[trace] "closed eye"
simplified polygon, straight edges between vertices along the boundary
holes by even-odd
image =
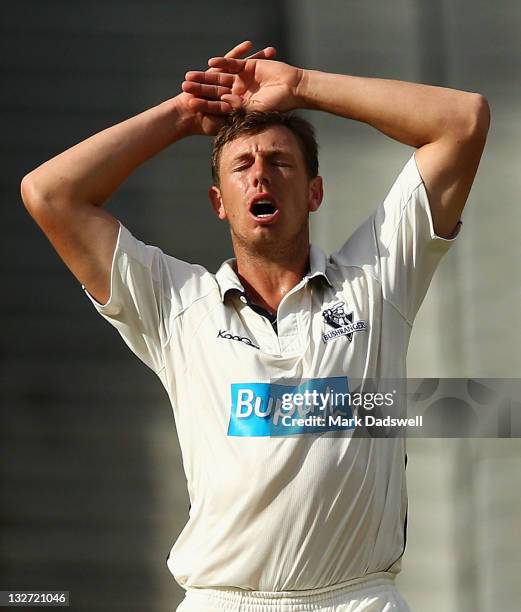
[[[235,172],[238,172],[246,169],[251,165],[249,164],[241,164],[243,165],[236,166],[234,169]]]

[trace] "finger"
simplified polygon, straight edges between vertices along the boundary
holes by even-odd
[[[242,100],[240,96],[233,94],[225,94],[221,96],[221,101],[228,103],[232,110],[233,109],[238,109],[242,107]]]
[[[238,44],[224,55],[224,57],[235,58],[239,58],[244,55],[252,49],[253,43],[248,40]],[[212,73],[221,71],[217,68],[209,68],[206,72]]]
[[[253,45],[252,41],[247,40],[240,43],[233,48],[224,55],[224,57],[236,58],[241,56],[250,51]]]
[[[196,82],[201,84],[222,86],[228,88],[232,87],[234,82],[234,76],[223,72],[195,71],[190,71],[185,74],[185,80]]]
[[[188,103],[192,111],[206,114],[221,115],[228,114],[232,110],[229,104],[225,102],[221,101],[214,101],[206,100],[198,98],[192,98]]]
[[[224,95],[232,93],[231,92],[230,88],[213,85],[208,85],[190,81],[184,81],[182,84],[182,90],[187,93],[189,93],[199,98],[202,98],[218,100]]]
[[[238,73],[242,69],[244,65],[247,60],[241,59],[228,58],[220,57],[215,57],[208,60],[208,65],[212,68],[216,68],[225,72],[232,74]]]
[[[276,56],[277,50],[273,47],[267,47],[249,56],[245,59],[271,59]]]
[[[253,45],[251,41],[244,41],[236,46],[225,54],[223,57],[231,59],[241,59],[241,56],[245,55],[251,49]],[[277,52],[275,48],[271,46],[269,46],[253,54],[246,57],[245,59],[271,59],[275,57]],[[213,67],[205,71],[211,73],[220,71],[222,69]]]

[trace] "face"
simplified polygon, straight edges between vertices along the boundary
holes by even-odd
[[[240,137],[226,144],[222,149],[219,168],[220,186],[210,188],[210,199],[219,218],[229,222],[235,247],[243,247],[256,250],[294,240],[305,235],[308,240],[308,214],[318,209],[322,199],[322,180],[319,176],[311,179],[307,176],[303,155],[295,136],[288,128],[276,125],[258,134]]]

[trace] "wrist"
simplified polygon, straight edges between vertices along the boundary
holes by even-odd
[[[297,108],[308,109],[313,109],[310,82],[312,77],[311,73],[312,71],[300,68],[298,71],[298,79],[295,88],[294,95]]]
[[[333,101],[338,95],[341,85],[341,80],[352,78],[346,75],[337,75],[330,73],[313,70],[303,70],[298,83],[298,95],[299,107],[304,109],[317,110],[335,113]]]
[[[182,93],[172,98],[167,100],[160,105],[171,121],[174,128],[174,136],[172,142],[179,139],[193,135],[197,133],[196,124],[194,114],[188,107],[188,101],[190,97],[186,93]]]

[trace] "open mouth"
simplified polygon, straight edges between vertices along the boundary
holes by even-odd
[[[266,218],[272,216],[277,210],[275,206],[271,201],[265,200],[262,200],[255,202],[251,208],[251,211],[254,216],[260,218]]]
[[[276,205],[269,195],[265,195],[258,196],[251,202],[249,211],[258,224],[268,224],[274,221],[278,216],[279,212]]]

